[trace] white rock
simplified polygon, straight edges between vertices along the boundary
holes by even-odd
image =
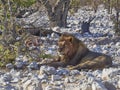
[[[68,77],[67,76],[64,80],[65,83],[70,83],[70,81]]]
[[[114,68],[111,68],[107,69],[103,69],[102,75],[102,79],[105,80],[109,80],[113,78],[120,73],[120,69],[116,68],[118,69]]]
[[[95,77],[91,76],[90,75],[87,79],[88,83],[92,83],[96,80]]]
[[[22,87],[23,85],[23,90],[44,90],[42,88],[41,81],[39,79],[35,78],[30,78],[32,79],[28,80],[24,83],[23,83]]]
[[[11,69],[15,66],[11,63],[8,63],[6,66],[6,68]]]
[[[2,80],[6,82],[10,82],[12,79],[12,77],[10,73],[7,73],[3,75]]]
[[[120,48],[120,42],[118,42],[117,41],[116,46],[119,46]]]
[[[41,80],[46,79],[48,79],[48,76],[45,74],[40,75],[38,76]]]
[[[70,75],[79,75],[80,73],[80,71],[78,70],[71,70],[70,73]]]
[[[64,90],[62,88],[55,86],[48,86],[44,89],[47,90]]]
[[[16,83],[20,81],[20,79],[19,78],[15,78],[10,82],[15,83]]]
[[[73,76],[71,77],[69,77],[70,84],[71,83],[75,83],[77,79]]]
[[[48,86],[44,89],[47,90],[53,90],[52,86]]]
[[[81,87],[81,90],[92,90],[92,86],[90,84],[84,83],[83,83]]]
[[[61,27],[55,27],[51,29],[54,31],[59,32],[61,31],[60,28]]]
[[[70,71],[66,69],[62,68],[59,68],[55,71],[57,71],[56,74],[59,75],[68,75]]]
[[[59,37],[56,33],[52,33],[51,36],[53,38],[59,38]]]
[[[58,75],[52,75],[51,78],[52,82],[53,81],[61,80],[62,77]]]
[[[21,83],[24,83],[30,79],[28,77],[24,77],[24,79],[23,77]]]
[[[14,86],[10,85],[7,85],[3,87],[6,88],[1,90],[16,90],[18,89]]]
[[[92,85],[92,90],[107,90],[107,88],[100,82],[93,82]]]
[[[40,81],[36,80],[37,81],[33,81],[31,86],[30,84],[27,89],[28,90],[43,90],[42,85]]]
[[[120,79],[118,82],[118,87],[120,90]]]
[[[102,53],[106,54],[110,51],[107,50],[103,50]]]
[[[23,90],[27,90],[28,86],[29,86],[33,83],[32,82],[31,80],[28,80],[24,83],[23,83],[22,87],[23,85]]]
[[[102,71],[100,70],[95,70],[94,72],[93,70],[93,75],[97,77],[101,77],[102,73]]]
[[[116,53],[119,57],[120,55],[120,49],[118,49]]]
[[[27,67],[33,69],[38,69],[39,68],[37,62],[33,61],[34,62],[30,63],[31,64]]]
[[[16,61],[15,64],[16,68],[20,69],[23,68],[24,64],[22,61]]]
[[[53,54],[53,50],[48,50],[44,53],[47,54],[53,55],[51,54]]]
[[[11,76],[12,74],[13,80],[16,78],[20,79],[20,78],[24,77],[23,76],[22,72],[18,71],[18,73],[16,70],[12,69],[10,72]]]
[[[41,66],[40,69],[40,74],[44,74],[45,73],[49,75],[54,74],[56,73],[56,69],[53,67],[45,66]]]
[[[16,40],[20,40],[21,38],[22,37],[17,37]]]

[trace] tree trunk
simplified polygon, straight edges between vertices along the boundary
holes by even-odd
[[[111,0],[108,0],[108,13],[111,14],[112,13],[111,6]]]
[[[118,35],[120,35],[120,24],[119,15],[120,11],[119,4],[120,6],[119,0],[116,0],[116,4],[117,4],[115,8],[116,10],[116,18],[115,29],[115,33]]]
[[[50,27],[54,27],[57,26],[62,27],[66,27],[67,25],[67,17],[70,1],[71,0],[41,0],[41,1],[44,5],[45,6],[48,13],[48,15],[50,22]]]

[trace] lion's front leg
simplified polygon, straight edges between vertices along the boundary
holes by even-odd
[[[45,65],[51,66],[56,68],[61,67],[66,67],[67,65],[67,63],[58,61],[54,61],[49,63],[40,64],[40,66]]]

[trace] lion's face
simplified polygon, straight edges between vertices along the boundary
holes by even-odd
[[[25,46],[29,48],[31,47],[35,47],[40,46],[41,42],[39,37],[35,36],[32,36],[28,37],[25,41]]]
[[[74,42],[74,37],[70,35],[68,36],[62,35],[59,40],[58,42],[58,46],[59,46],[58,50],[60,54],[60,55],[69,56],[73,55],[75,53],[76,49],[74,48],[77,48]]]

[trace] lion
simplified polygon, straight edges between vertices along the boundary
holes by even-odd
[[[75,69],[81,70],[82,69],[92,69],[94,70],[99,69],[103,69],[103,68],[112,66],[112,58],[110,56],[100,53],[94,52],[89,50],[83,42],[72,35],[70,34],[65,33],[63,34],[62,34],[58,41],[58,46],[59,46],[58,50],[59,54],[59,58],[56,60],[50,63],[47,63],[47,65],[55,67],[55,68],[60,67],[64,67],[69,66],[69,68],[70,70]]]
[[[40,37],[32,35],[30,35],[24,42],[25,46],[28,48],[32,47],[36,47],[40,46],[41,42]]]

